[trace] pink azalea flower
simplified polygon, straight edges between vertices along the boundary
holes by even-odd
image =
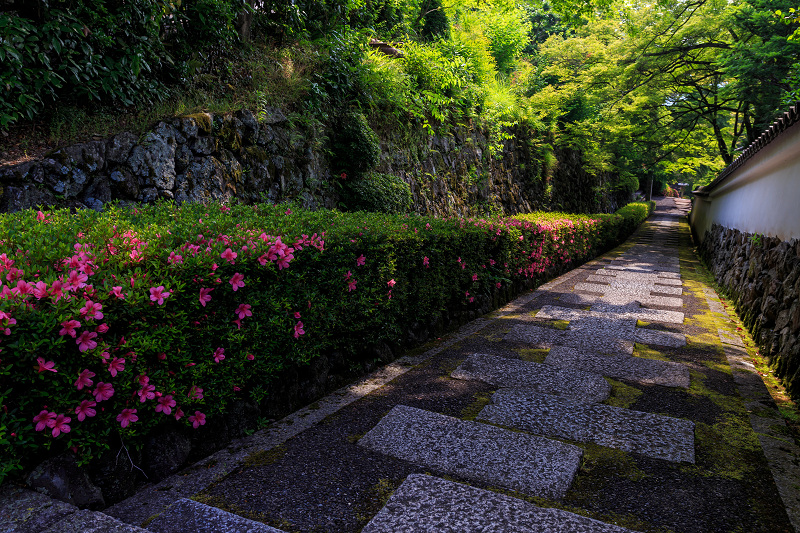
[[[244,276],[237,272],[232,277],[228,282],[232,285],[233,291],[237,291],[239,287],[240,288],[244,287],[244,281],[243,283]]]
[[[45,219],[45,214],[41,211],[37,211],[37,220],[40,221],[44,221]]]
[[[356,289],[357,280],[351,280],[349,281],[348,282],[348,292],[350,292]]]
[[[299,338],[299,336],[300,336],[306,333],[305,332],[303,328],[303,323],[299,320],[294,327],[294,332],[293,334],[295,338]]]
[[[62,328],[59,332],[59,335],[63,336],[65,335],[69,335],[73,338],[77,337],[75,329],[81,326],[80,322],[76,320],[68,320],[61,322]]]
[[[176,401],[174,400],[172,395],[166,395],[158,398],[156,408],[155,406],[155,411],[164,413],[166,415],[170,415],[172,412],[172,408],[176,406]]]
[[[85,352],[89,350],[93,349],[97,346],[97,342],[93,340],[98,334],[94,332],[84,331],[76,340],[76,344],[78,344],[80,352]]]
[[[136,415],[137,409],[130,409],[126,408],[116,417],[116,421],[120,422],[122,428],[126,428],[130,423],[138,421],[138,416]]]
[[[502,284],[501,282],[497,282],[496,285],[497,288],[501,288]]]
[[[352,275],[351,271],[347,271],[347,272],[344,276],[345,281],[347,281],[351,279]]]
[[[214,290],[213,288],[201,288],[199,292],[199,301],[202,306],[205,307],[207,303],[211,301],[210,292]]]
[[[250,361],[254,360],[255,356],[251,353],[247,353],[249,354],[246,354],[246,359]]]
[[[239,319],[244,319],[245,317],[252,316],[251,308],[251,304],[240,304],[234,313],[238,315]]]
[[[90,300],[87,300],[85,305],[80,310],[81,315],[86,318],[93,319],[102,319],[104,316],[101,311],[103,306],[99,303],[95,303]]]
[[[105,323],[98,325],[95,330],[97,333],[101,334],[105,333],[109,330],[109,326]]]
[[[184,413],[180,407],[178,407],[175,412],[174,416],[176,420],[176,421],[181,419],[184,415]]]
[[[72,430],[68,424],[71,420],[71,418],[59,413],[52,422],[52,436],[55,437],[59,436],[62,433],[68,433]]]
[[[296,319],[300,319],[301,317],[301,313],[299,311],[295,311],[297,312],[294,312],[294,318]]]
[[[203,389],[194,385],[193,384],[187,396],[188,398],[194,400],[202,400],[203,398]]]
[[[55,412],[49,412],[45,409],[33,418],[33,420],[36,424],[35,431],[42,431],[46,427],[53,427],[56,416],[57,416]]]
[[[98,402],[110,399],[114,394],[114,390],[113,386],[109,383],[99,382],[95,388],[93,392],[96,401]]]
[[[234,253],[231,248],[227,248],[221,255],[221,258],[226,259],[229,263],[230,264],[235,264],[235,259],[236,259],[238,255],[235,251]]]
[[[423,266],[426,266],[424,267],[429,268],[429,259],[426,255],[424,258],[423,256]]]
[[[193,428],[197,428],[202,425],[206,424],[206,417],[203,413],[199,411],[195,411],[195,414],[188,417],[188,419],[192,424]]]
[[[359,256],[356,261],[356,266],[363,266],[365,263],[365,257],[363,254]]]
[[[108,369],[112,377],[116,377],[117,373],[124,371],[124,367],[125,359],[123,358],[116,358],[116,357],[110,361],[108,365]]]
[[[88,417],[94,417],[96,414],[96,410],[92,408],[96,406],[96,402],[88,400],[84,400],[75,408],[75,412],[79,421],[84,421]]]
[[[48,295],[47,287],[47,283],[40,281],[35,284],[33,290],[33,294],[36,299],[40,300]]]
[[[476,273],[472,275],[472,281],[477,281],[478,279],[478,274]]]
[[[155,398],[155,386],[150,384],[144,384],[141,389],[137,393],[140,398],[140,404],[150,399]]]
[[[51,297],[55,303],[63,296],[63,284],[61,280],[57,279],[51,284],[50,291]]]
[[[164,299],[170,296],[170,292],[166,291],[163,285],[158,287],[153,287],[149,289],[150,295],[150,300],[157,303],[159,305],[163,305]]]
[[[172,251],[169,256],[168,259],[169,264],[182,264],[183,260],[182,256]]]
[[[214,351],[213,356],[215,362],[218,363],[225,359],[224,350],[224,348],[219,347]]]
[[[114,286],[113,288],[112,286],[111,294],[112,294],[117,298],[123,300],[126,298],[122,292],[122,287],[120,286]]]
[[[395,280],[393,279],[392,279],[388,281],[387,284],[391,290],[396,284]]]
[[[59,372],[55,368],[55,361],[46,361],[41,357],[37,357],[38,369],[38,374],[44,371],[48,371],[56,373]]]
[[[85,387],[90,387],[94,384],[91,379],[96,374],[87,369],[83,369],[85,370],[81,371],[78,378],[74,384],[77,389],[81,390]]]
[[[77,270],[71,270],[69,273],[66,284],[65,284],[68,291],[70,291],[85,287],[88,280],[88,276],[81,272]]]
[[[15,294],[26,295],[32,294],[34,290],[34,285],[27,282],[23,280],[17,280],[17,286],[12,289]]]

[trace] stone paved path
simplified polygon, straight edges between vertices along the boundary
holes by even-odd
[[[610,532],[789,532],[800,523],[800,454],[746,353],[751,345],[742,338],[691,251],[685,202],[663,199],[656,212],[625,245],[522,296],[500,310],[466,325],[459,331],[302,410],[110,508],[101,516],[55,504],[46,512],[30,511],[36,498],[25,493],[0,494],[0,510],[14,507],[16,514],[0,514],[0,531],[73,531],[68,524],[84,519],[107,520],[107,530],[179,533],[192,531],[281,532]],[[32,526],[25,529],[3,528],[13,520]]]

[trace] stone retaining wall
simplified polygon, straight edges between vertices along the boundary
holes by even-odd
[[[778,376],[783,379],[791,396],[795,399],[800,398],[800,240],[782,241],[778,239],[746,233],[714,224],[706,234],[700,248],[700,254],[709,265],[718,283],[729,292],[736,304],[737,311],[757,342],[762,353],[768,360]]]
[[[104,204],[113,200],[130,203],[151,203],[162,197],[180,202],[237,201],[245,203],[298,201],[309,209],[337,206],[340,176],[332,176],[324,140],[325,131],[309,131],[293,125],[279,109],[266,109],[259,121],[248,109],[229,115],[196,114],[161,122],[140,138],[127,131],[105,140],[95,140],[52,151],[44,159],[0,167],[0,213],[41,206],[101,209]],[[498,157],[489,157],[489,140],[483,131],[459,127],[451,136],[434,136],[412,131],[413,140],[395,138],[390,130],[381,133],[381,160],[377,171],[399,176],[411,186],[414,210],[419,214],[469,216],[497,213],[512,214],[539,209],[575,212],[609,212],[630,200],[629,194],[615,197],[603,191],[610,175],[589,175],[583,168],[581,154],[566,148],[545,156],[546,144],[535,132],[517,132],[504,143]]]

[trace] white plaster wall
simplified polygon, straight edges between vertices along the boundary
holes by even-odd
[[[707,230],[715,223],[747,233],[758,233],[767,236],[774,236],[786,241],[800,237],[800,121],[785,131],[714,188],[706,198],[695,197],[690,220],[694,234],[702,241]]]

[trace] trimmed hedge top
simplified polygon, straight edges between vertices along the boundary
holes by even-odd
[[[0,478],[30,466],[26,461],[70,449],[85,463],[107,448],[113,434],[134,445],[155,426],[171,419],[198,429],[208,417],[222,413],[236,398],[264,402],[269,381],[284,369],[306,364],[323,351],[358,352],[366,340],[401,347],[408,325],[438,316],[447,308],[479,309],[476,299],[521,280],[542,280],[567,265],[583,261],[618,242],[621,233],[641,223],[650,211],[645,204],[627,206],[620,215],[587,216],[536,214],[500,219],[451,219],[328,211],[313,212],[273,205],[238,206],[161,204],[135,208],[111,206],[104,212],[30,211],[0,216]]]

